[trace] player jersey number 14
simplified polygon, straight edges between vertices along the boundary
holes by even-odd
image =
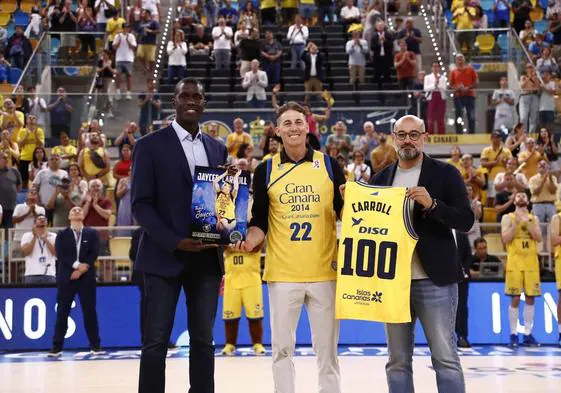
[[[347,182],[345,190],[345,201],[338,254],[337,271],[336,316],[339,319],[352,319],[394,323],[411,322],[410,302],[411,260],[418,239],[412,225],[412,201],[406,197],[406,187],[377,187],[354,182]]]

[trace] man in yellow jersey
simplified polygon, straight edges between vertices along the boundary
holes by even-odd
[[[392,135],[398,154],[399,160],[380,171],[373,179],[373,185],[408,187],[407,196],[415,201],[413,215],[413,227],[419,238],[411,259],[411,284],[410,297],[411,323],[386,323],[386,331],[389,353],[389,360],[386,366],[387,379],[390,393],[413,392],[412,356],[414,348],[414,334],[416,319],[420,320],[431,351],[432,364],[436,373],[439,393],[450,392],[465,393],[465,382],[457,351],[455,331],[455,319],[458,301],[458,282],[464,278],[452,229],[467,232],[474,224],[474,216],[469,203],[463,180],[458,170],[451,165],[434,159],[423,153],[425,143],[427,139],[424,122],[416,116],[408,115],[397,120],[394,124]]]
[[[305,145],[309,130],[304,109],[292,101],[278,109],[276,133],[282,138],[284,148],[281,153],[262,163],[256,168],[253,181],[254,193],[253,215],[245,241],[236,244],[236,249],[248,252],[257,250],[267,234],[267,246],[264,279],[268,283],[272,339],[274,384],[276,393],[295,393],[295,371],[292,357],[295,347],[296,330],[302,306],[306,306],[310,322],[313,347],[318,358],[319,391],[323,393],[339,393],[341,389],[337,349],[339,325],[335,318],[336,242],[336,219],[344,204],[338,187],[345,182],[343,172],[334,159]]]
[[[235,203],[237,197],[239,185],[239,177],[242,170],[238,170],[234,176],[233,183],[234,184],[224,181],[221,187],[219,184],[228,174],[227,170],[221,175],[215,178],[213,182],[214,190],[216,194],[215,210],[217,222],[216,225],[216,229],[221,232],[223,231],[228,232],[232,231],[236,226]]]
[[[550,230],[551,246],[555,251],[555,272],[557,287],[559,294],[557,304],[558,325],[559,339],[559,345],[561,348],[561,318],[559,318],[561,315],[561,227],[561,214],[556,214],[552,219],[550,225]]]
[[[539,263],[538,256],[538,244],[542,239],[538,218],[528,211],[529,200],[526,192],[517,192],[514,199],[515,212],[504,215],[501,221],[501,233],[502,241],[506,245],[507,257],[505,269],[505,294],[511,297],[511,303],[509,307],[510,337],[510,347],[518,346],[517,324],[519,315],[520,296],[523,291],[526,299],[523,313],[525,333],[522,345],[534,347],[539,345],[531,333],[534,320],[534,296],[541,296]]]

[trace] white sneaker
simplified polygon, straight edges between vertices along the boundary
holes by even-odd
[[[126,96],[126,100],[130,100],[128,101],[132,100],[132,96],[130,92],[131,91],[127,91]]]
[[[120,89],[116,89],[116,91],[115,96],[116,100],[121,100],[121,98],[122,98]]]
[[[107,117],[110,118],[114,118],[114,115],[110,109],[107,113]]]

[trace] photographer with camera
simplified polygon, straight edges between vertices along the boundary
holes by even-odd
[[[25,267],[24,284],[35,284],[56,283],[55,273],[56,275],[55,264],[56,255],[55,246],[56,234],[47,231],[47,219],[45,215],[36,215],[34,221],[32,231],[24,233],[21,240],[21,250],[25,256]]]
[[[62,193],[68,191],[68,173],[64,170],[60,169],[61,159],[58,154],[51,154],[48,163],[48,167],[39,171],[34,180],[33,185],[37,190],[39,197],[39,204],[45,207],[46,211],[46,216],[50,226],[68,226],[68,212]],[[63,179],[67,180],[63,185]],[[61,186],[65,186],[66,190]]]

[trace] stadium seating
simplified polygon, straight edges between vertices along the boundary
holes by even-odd
[[[481,34],[483,35],[478,35],[476,38],[476,42],[478,46],[480,54],[491,54],[491,53],[495,46],[495,36],[491,34]]]

